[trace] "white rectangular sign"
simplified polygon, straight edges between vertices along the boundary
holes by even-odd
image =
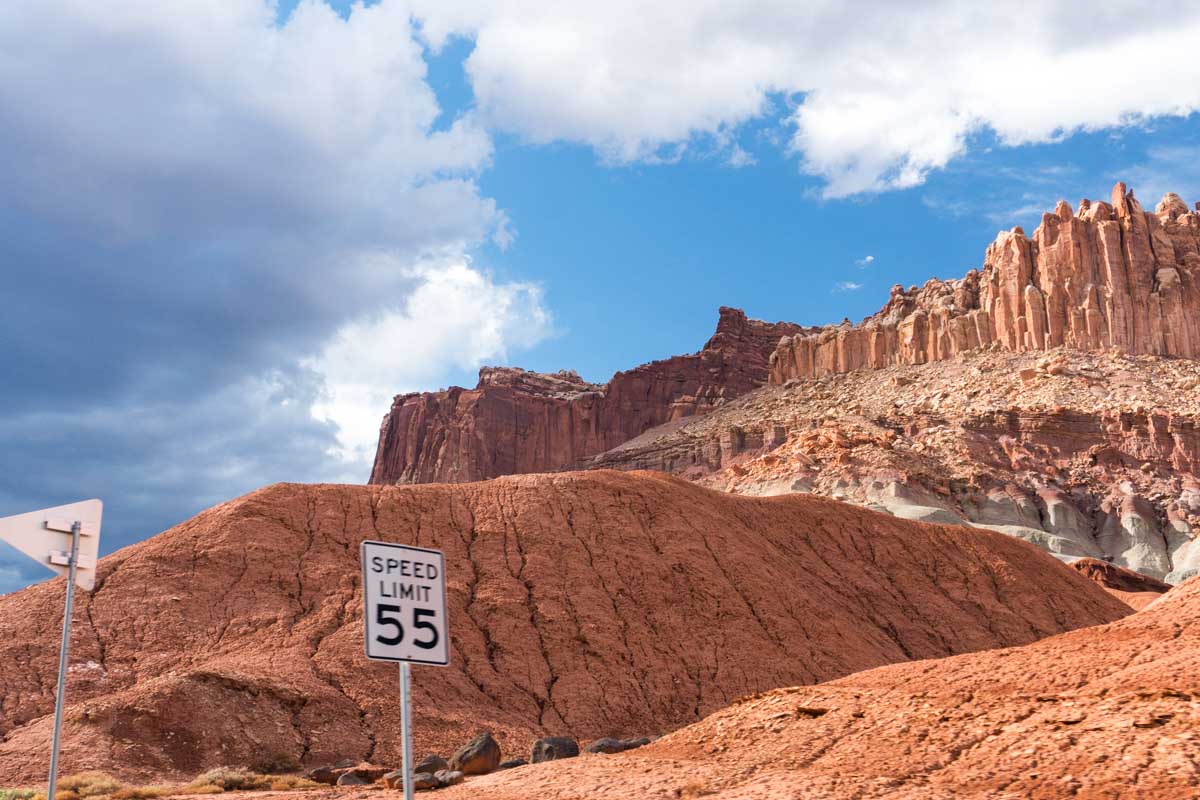
[[[364,598],[365,644],[367,658],[444,666],[449,664],[449,635],[446,602],[444,558],[441,551],[368,540],[361,544]]]

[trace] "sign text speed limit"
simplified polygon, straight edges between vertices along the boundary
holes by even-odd
[[[362,541],[362,553],[366,655],[373,659],[440,665],[449,664],[449,636],[446,604],[444,559],[441,551],[375,541]]]

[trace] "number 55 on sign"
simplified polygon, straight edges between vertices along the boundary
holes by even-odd
[[[366,652],[367,658],[443,666],[449,664],[449,648],[446,603],[444,557],[440,551],[375,541],[362,541],[362,550]]]

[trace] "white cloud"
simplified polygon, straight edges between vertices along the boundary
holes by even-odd
[[[843,292],[857,291],[863,288],[863,284],[850,281],[843,281],[835,284],[833,291],[838,293]]]
[[[872,264],[875,260],[875,257],[872,255],[867,255],[862,258],[855,261],[856,265],[861,268],[865,268]]]
[[[401,306],[343,326],[316,359],[307,364],[326,380],[326,396],[313,407],[313,417],[335,423],[339,430],[337,456],[356,482],[368,471],[375,452],[381,416],[388,410],[393,394],[425,388],[445,374],[447,367],[474,369],[488,361],[505,358],[510,348],[528,348],[551,334],[551,316],[543,306],[541,289],[535,284],[499,281],[465,261],[400,268],[418,282]]]
[[[603,3],[540,3],[529,0],[413,0],[425,35],[437,46],[453,31],[477,38],[467,66],[481,110],[490,124],[515,131],[537,143],[563,139],[586,143],[613,162],[659,158],[664,150],[705,137],[728,140],[737,126],[771,113],[773,94],[793,99],[791,145],[804,170],[825,180],[824,195],[837,197],[916,185],[964,151],[971,133],[990,128],[1005,146],[1054,140],[1071,132],[1132,124],[1156,115],[1181,115],[1200,108],[1200,63],[1181,57],[1164,67],[1162,53],[1189,53],[1200,36],[1200,6],[1182,5],[1168,14],[1130,14],[1127,2],[1093,2],[1082,17],[1075,7],[1051,3],[968,4],[959,2],[875,3],[684,0],[648,4],[631,0]]]

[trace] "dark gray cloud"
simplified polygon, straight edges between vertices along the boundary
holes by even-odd
[[[137,541],[207,507],[269,482],[364,478],[369,465],[341,458],[338,424],[313,412],[340,390],[320,356],[346,326],[406,312],[409,297],[442,274],[476,275],[485,295],[513,290],[471,267],[468,253],[504,221],[491,200],[480,195],[475,179],[491,158],[490,138],[467,117],[435,130],[441,110],[425,81],[425,63],[406,12],[393,3],[356,10],[345,20],[320,3],[303,2],[282,27],[262,0],[129,0],[115,5],[49,1],[7,5],[0,12],[0,146],[6,169],[0,184],[0,516],[97,495],[105,500],[104,552]],[[363,379],[377,393],[404,390],[405,375],[443,375],[444,364],[391,364],[375,352],[355,352],[371,369]],[[0,550],[0,592],[42,575],[35,566]],[[483,302],[460,324],[478,326],[489,305]],[[426,351],[444,360],[451,345]],[[362,411],[378,418],[385,404]]]

